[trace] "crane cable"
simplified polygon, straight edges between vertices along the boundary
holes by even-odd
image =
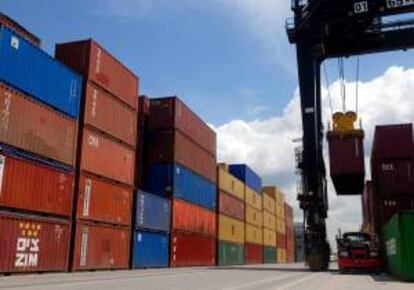
[[[345,74],[344,61],[342,57],[341,57],[339,58],[338,59],[338,68],[339,76],[340,88],[340,92],[342,100],[342,109],[345,114],[346,110],[346,91],[345,78]]]
[[[329,102],[331,114],[331,117],[333,114],[333,110],[332,99],[330,91],[330,84],[329,80],[326,66],[326,62],[323,63],[324,76],[325,84],[327,88],[327,91]]]
[[[360,60],[359,56],[357,56],[356,65],[356,79],[355,84],[356,90],[355,94],[356,98],[356,114],[358,117],[359,105],[358,103],[359,99],[359,89],[360,71]]]

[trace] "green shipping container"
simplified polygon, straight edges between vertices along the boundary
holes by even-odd
[[[386,252],[388,270],[393,275],[405,281],[414,281],[414,211],[406,211],[395,214],[393,217],[384,228],[383,234]]]
[[[277,251],[276,247],[264,246],[263,249],[263,260],[264,264],[276,264],[277,262]]]
[[[244,244],[238,244],[221,241],[219,241],[218,250],[218,265],[222,266],[227,265],[241,265],[245,264],[244,255]]]

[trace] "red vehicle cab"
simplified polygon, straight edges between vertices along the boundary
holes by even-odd
[[[372,240],[369,234],[360,232],[349,232],[337,237],[338,259],[339,272],[343,274],[351,270],[359,270],[369,272],[381,272],[382,262],[379,251],[374,245]]]

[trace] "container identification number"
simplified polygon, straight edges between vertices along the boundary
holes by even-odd
[[[387,8],[397,8],[401,7],[410,6],[414,5],[414,0],[386,0]]]
[[[369,8],[368,7],[368,1],[360,1],[362,2],[358,2],[354,3],[354,13],[358,14],[368,12]]]

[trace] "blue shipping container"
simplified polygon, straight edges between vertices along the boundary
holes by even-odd
[[[156,233],[141,231],[135,231],[134,233],[133,242],[132,265],[134,269],[141,268],[149,268],[164,267],[168,267],[169,261],[169,235],[165,233]]]
[[[231,174],[243,182],[252,189],[258,193],[261,193],[262,189],[262,180],[259,175],[254,172],[250,167],[244,164],[232,164],[234,165],[229,165],[229,170]]]
[[[165,198],[142,191],[138,191],[137,196],[136,213],[135,224],[136,228],[146,229],[167,232],[171,231],[170,230],[171,208],[171,204],[170,200]]]
[[[203,207],[212,210],[216,209],[217,196],[216,191],[216,185],[203,177],[188,169],[177,164],[155,164],[149,168],[146,180],[145,187],[147,191],[160,195],[169,197],[173,196]]]
[[[82,77],[68,68],[39,48],[33,45],[3,26],[0,26],[0,80],[31,96],[37,100],[73,118],[77,119],[79,115],[82,85]]]

